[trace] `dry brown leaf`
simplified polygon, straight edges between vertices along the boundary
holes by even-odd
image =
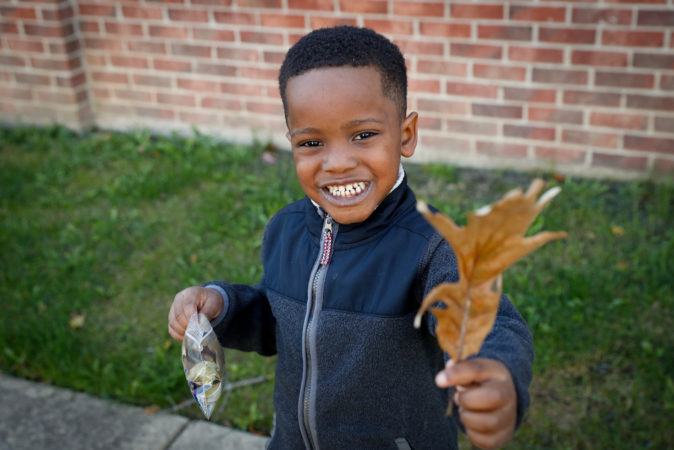
[[[85,323],[86,317],[87,316],[83,313],[72,313],[69,320],[69,324],[70,328],[74,329],[78,329],[83,327]]]
[[[519,189],[508,192],[498,202],[468,214],[466,227],[459,227],[449,218],[439,213],[431,212],[423,202],[418,203],[418,210],[450,244],[457,256],[459,277],[458,283],[443,283],[434,288],[424,299],[415,319],[415,326],[419,326],[424,312],[441,301],[445,308],[436,307],[430,310],[437,319],[436,332],[441,349],[449,353],[453,361],[459,361],[477,353],[495,321],[502,289],[502,272],[516,261],[550,241],[566,237],[566,232],[542,232],[530,237],[524,237],[527,230],[544,207],[560,192],[560,188],[550,189],[538,198],[545,184],[541,179],[535,179],[525,194]]]

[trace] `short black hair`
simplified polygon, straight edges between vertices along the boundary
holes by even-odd
[[[358,67],[371,66],[379,72],[384,95],[393,101],[399,107],[401,118],[405,118],[406,110],[407,82],[405,60],[399,48],[385,37],[370,29],[350,26],[338,26],[315,30],[304,36],[288,50],[279,73],[279,87],[286,117],[288,113],[286,94],[286,88],[289,79],[314,69],[329,67],[341,67],[345,66]]]

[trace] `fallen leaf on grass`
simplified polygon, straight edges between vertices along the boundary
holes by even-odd
[[[72,313],[70,317],[69,324],[69,325],[71,329],[79,329],[83,327],[85,323],[86,317],[87,316],[83,313]]]
[[[152,406],[145,407],[143,410],[146,415],[154,415],[158,413],[161,409],[158,405],[150,405]]]
[[[566,237],[566,232],[543,232],[525,238],[526,231],[541,211],[561,190],[557,187],[549,190],[537,198],[545,184],[541,179],[535,179],[525,194],[519,188],[509,192],[499,201],[468,214],[467,225],[459,228],[449,217],[432,211],[422,202],[418,202],[418,210],[451,245],[458,259],[459,281],[455,283],[444,283],[435,287],[424,299],[415,319],[415,327],[419,326],[424,312],[441,301],[445,308],[435,307],[430,310],[437,319],[436,332],[441,349],[449,353],[453,361],[460,361],[478,352],[484,339],[491,329],[495,320],[502,288],[502,272],[516,261],[550,241]]]

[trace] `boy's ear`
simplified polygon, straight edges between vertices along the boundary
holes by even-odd
[[[403,121],[401,125],[401,155],[405,157],[411,157],[414,153],[416,148],[418,135],[417,129],[418,116],[417,112],[411,112]]]

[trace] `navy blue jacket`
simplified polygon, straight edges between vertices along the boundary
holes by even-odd
[[[272,218],[266,229],[262,248],[264,273],[260,284],[256,287],[216,282],[226,295],[226,311],[215,327],[220,342],[227,347],[269,355],[278,354],[274,391],[275,425],[269,449],[319,448],[324,449],[452,449],[457,447],[456,415],[445,416],[448,400],[447,390],[436,388],[433,376],[444,367],[445,358],[433,334],[433,317],[429,314],[420,330],[413,327],[413,318],[425,294],[439,283],[458,279],[455,257],[450,247],[416,210],[416,199],[405,181],[391,193],[365,222],[352,225],[335,224],[306,198],[287,206]],[[531,336],[524,322],[507,298],[502,297],[496,323],[478,356],[501,360],[511,371],[518,395],[518,419],[522,416],[527,404],[533,354]]]

